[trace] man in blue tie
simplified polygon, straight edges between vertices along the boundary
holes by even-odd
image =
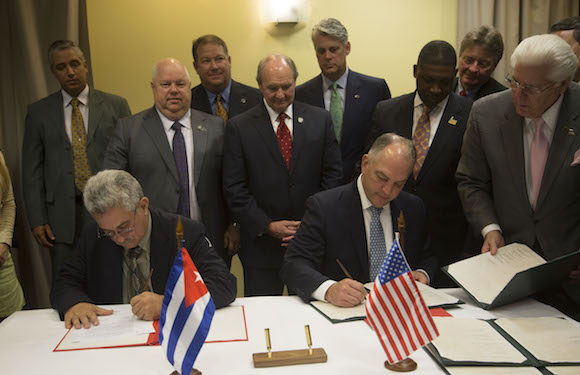
[[[402,248],[416,281],[428,284],[436,268],[436,259],[430,251],[425,226],[425,208],[420,198],[402,191],[415,162],[415,150],[412,141],[388,132],[376,139],[368,154],[363,155],[360,176],[353,182],[333,189],[315,194],[306,202],[306,211],[300,226],[285,255],[281,275],[288,287],[306,302],[312,299],[327,301],[335,305],[345,307],[355,306],[363,301],[366,293],[362,283],[374,280],[398,231],[404,239]],[[344,265],[352,277],[347,278],[338,261]],[[397,224],[401,214],[405,222],[404,229]]]

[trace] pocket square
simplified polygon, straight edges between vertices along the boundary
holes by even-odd
[[[580,149],[579,149],[575,152],[574,157],[574,158],[570,166],[575,166],[580,165]]]

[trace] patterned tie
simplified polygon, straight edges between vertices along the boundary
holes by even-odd
[[[75,185],[79,191],[83,191],[87,181],[91,174],[90,166],[86,152],[86,146],[87,138],[82,115],[78,106],[79,102],[77,98],[72,98],[70,102],[72,106],[72,113],[71,117],[72,131],[73,156],[74,174]]]
[[[279,125],[277,131],[277,137],[283,158],[288,169],[290,170],[292,149],[292,138],[289,130],[285,123],[286,115],[285,113],[280,113],[278,117],[279,121]]]
[[[143,249],[138,246],[134,248],[128,249],[127,254],[129,261],[130,270],[131,288],[133,293],[132,297],[140,294],[141,286],[140,278],[142,278],[140,275],[139,269],[137,265],[137,260],[141,254],[142,250]]]
[[[188,165],[184,138],[181,129],[182,125],[178,122],[175,122],[172,126],[172,128],[175,132],[172,143],[173,149],[173,153],[178,173],[180,190],[177,213],[178,214],[189,218],[190,216],[189,178]]]
[[[372,206],[370,208],[371,215],[370,228],[370,280],[374,281],[381,268],[387,253],[386,250],[386,244],[383,229],[380,220],[380,215],[383,209]]]
[[[341,141],[342,133],[343,117],[342,100],[340,95],[338,91],[338,87],[336,81],[330,85],[331,90],[330,107],[330,111],[331,117],[334,127],[335,135],[339,144]]]
[[[429,147],[430,131],[430,127],[429,108],[423,104],[423,111],[421,117],[420,117],[413,135],[413,143],[416,149],[416,161],[414,165],[413,172],[414,178],[416,179],[422,166],[428,151]]]
[[[223,97],[219,94],[217,94],[216,99],[216,116],[222,117],[223,119],[227,121],[228,119],[228,115],[225,107],[222,101]]]
[[[544,134],[543,129],[546,124],[544,120],[540,117],[532,120],[534,121],[536,127],[534,136],[530,148],[530,159],[532,178],[532,183],[534,196],[533,207],[535,211],[540,189],[545,166],[548,156],[549,149],[548,142]]]

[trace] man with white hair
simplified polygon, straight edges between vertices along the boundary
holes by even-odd
[[[576,70],[577,58],[568,44],[556,35],[536,35],[523,40],[511,56],[513,72],[506,78],[512,89],[477,100],[472,109],[464,139],[461,157],[456,174],[459,192],[466,216],[473,228],[481,233],[484,239],[482,252],[496,253],[498,247],[514,242],[525,243],[548,261],[580,248],[580,90],[579,86],[571,82]],[[576,271],[570,275],[580,279]],[[572,287],[577,294],[579,287]]]
[[[347,66],[346,57],[350,54],[351,48],[347,29],[338,19],[328,18],[320,21],[313,27],[311,36],[321,73],[317,76],[296,88],[296,100],[328,110],[331,114],[333,124],[337,140],[340,145],[343,169],[343,182],[350,182],[359,176],[355,173],[355,165],[360,162],[371,126],[371,120],[376,104],[380,101],[392,98],[389,89],[384,79],[369,76],[350,70]]]

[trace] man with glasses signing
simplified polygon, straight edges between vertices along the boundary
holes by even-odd
[[[512,89],[477,100],[472,109],[464,138],[461,157],[456,174],[458,189],[466,216],[473,228],[483,235],[484,241],[481,251],[495,254],[498,247],[514,242],[526,244],[544,258],[550,260],[580,248],[580,105],[580,88],[571,81],[576,70],[577,58],[568,44],[556,35],[536,35],[523,40],[511,56],[513,72],[506,78]],[[574,302],[565,303],[565,308],[574,308]],[[572,288],[580,298],[578,285]],[[580,311],[580,305],[575,304],[575,312]],[[575,271],[570,276],[580,279]]]
[[[84,200],[85,206],[95,221],[85,226],[75,256],[66,261],[51,290],[51,303],[64,320],[66,327],[85,328],[99,324],[98,316],[112,314],[112,310],[101,308],[96,305],[130,303],[134,314],[145,321],[159,319],[167,278],[177,252],[176,227],[178,216],[151,208],[137,180],[127,172],[119,170],[105,170],[90,178],[84,190]],[[236,295],[236,280],[213,249],[201,223],[182,217],[185,246],[209,290],[217,309],[232,302]]]

